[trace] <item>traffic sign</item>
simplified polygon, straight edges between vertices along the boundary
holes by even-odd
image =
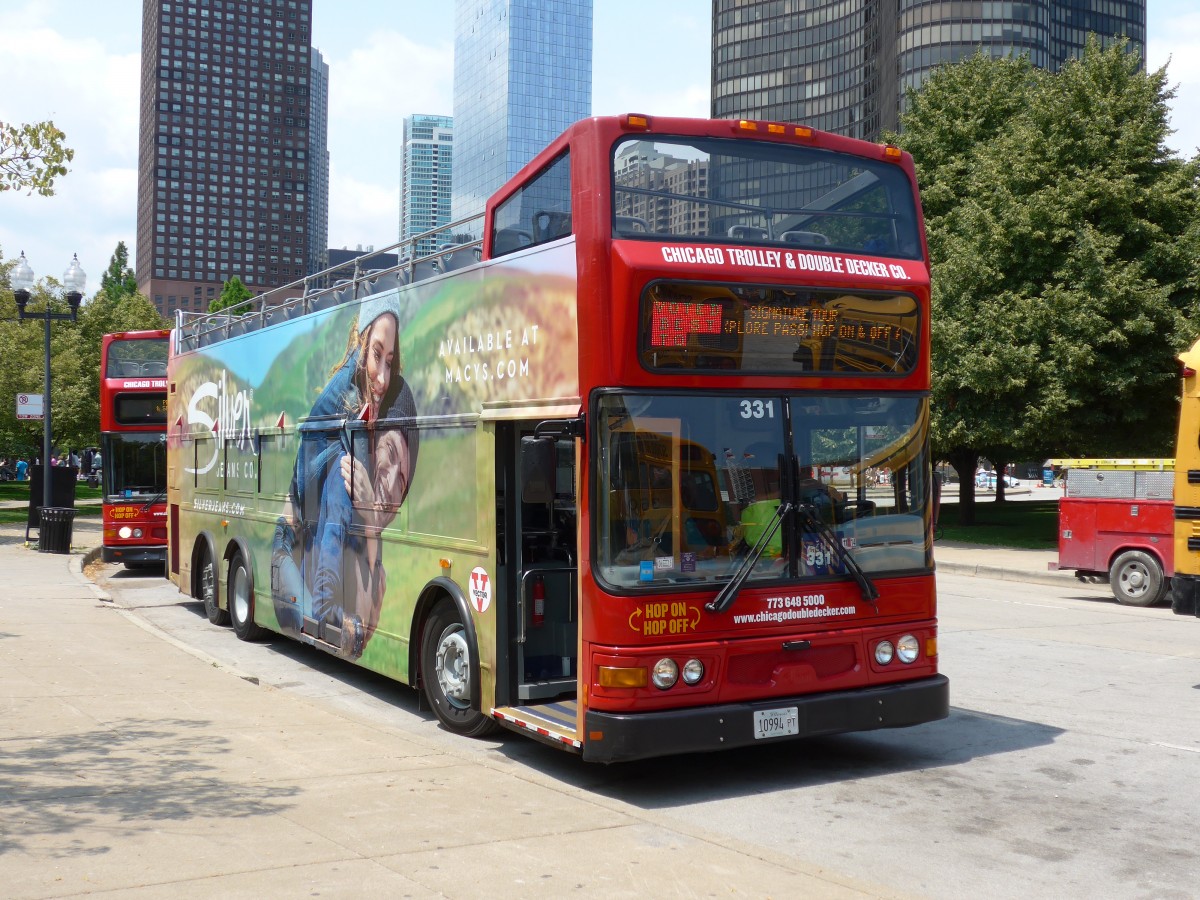
[[[44,418],[43,394],[18,394],[16,401],[16,415],[18,420],[40,420]]]

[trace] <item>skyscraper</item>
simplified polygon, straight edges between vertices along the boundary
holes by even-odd
[[[445,116],[416,114],[405,118],[403,124],[401,183],[400,240],[405,240],[451,222],[451,197],[453,166],[453,118]],[[423,239],[417,244],[416,255],[424,255],[434,252],[450,235],[436,235]]]
[[[305,266],[307,275],[322,270],[329,266],[328,255],[329,180],[328,121],[329,67],[318,50],[312,48],[310,56],[309,111],[309,140],[307,190],[307,242]]]
[[[1081,55],[1088,33],[1095,32],[1105,46],[1123,35],[1131,39],[1131,49],[1145,56],[1146,0],[958,0],[944,3],[927,0],[809,0],[804,4],[779,0],[713,0],[712,116],[720,118],[747,118],[794,122],[854,137],[876,140],[883,129],[897,130],[905,87],[918,87],[938,64],[957,61],[980,50],[997,57],[1026,52],[1035,65],[1055,71],[1067,60]]]
[[[138,286],[165,315],[177,308],[202,312],[220,291],[224,281],[237,275],[255,292],[282,284],[304,275],[308,227],[311,0],[144,0],[139,161],[137,259]]]
[[[592,42],[592,0],[457,0],[454,77],[455,167],[452,214],[455,221],[482,212],[487,198],[570,124],[591,114]]]

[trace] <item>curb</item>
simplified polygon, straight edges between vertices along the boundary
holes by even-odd
[[[1057,574],[1048,571],[1044,574],[1028,570],[1017,570],[987,565],[936,561],[935,571],[949,574],[1009,581],[1015,581],[1060,586],[1069,585],[1073,587],[1090,588],[1106,591],[1106,587],[1088,584],[1066,573]]]

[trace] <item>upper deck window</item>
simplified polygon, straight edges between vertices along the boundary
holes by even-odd
[[[165,377],[168,354],[168,339],[163,337],[131,340],[114,340],[109,346],[106,369],[103,377],[112,378]]]
[[[568,153],[563,153],[527,184],[523,186],[496,208],[492,225],[492,257],[500,256],[572,234],[571,211],[570,162]]]
[[[613,160],[613,235],[622,238],[685,239],[860,253],[884,257],[919,259],[921,251],[913,185],[896,165],[826,150],[760,141],[683,137],[622,140],[615,146]]]

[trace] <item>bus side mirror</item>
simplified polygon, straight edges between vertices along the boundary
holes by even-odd
[[[521,502],[533,504],[548,504],[554,499],[557,460],[555,440],[551,438],[523,437],[521,441]]]

